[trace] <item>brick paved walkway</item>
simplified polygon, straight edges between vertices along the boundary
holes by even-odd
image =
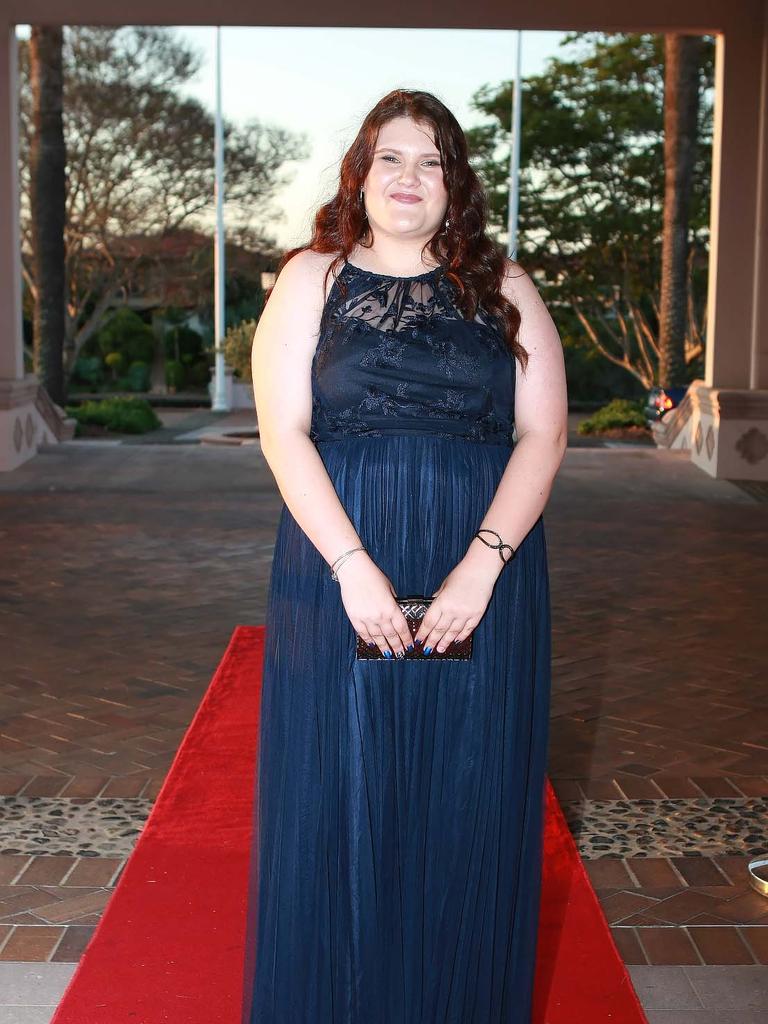
[[[768,901],[748,888],[745,867],[750,853],[768,848],[768,713],[763,706],[767,639],[763,613],[768,557],[766,505],[731,483],[710,480],[679,453],[629,447],[569,449],[545,514],[552,588],[554,676],[549,770],[618,943],[654,1024],[750,1024],[768,1014]],[[0,475],[0,539],[3,549],[0,630],[5,668],[0,713],[0,986],[0,1019],[26,1024],[45,1022],[90,935],[235,625],[264,622],[267,577],[280,499],[258,446],[95,444],[50,448],[12,474]],[[24,1009],[29,977],[35,977],[37,1007]],[[121,819],[120,835],[102,822],[105,809]],[[11,1017],[3,1017],[3,1000],[14,1005]]]

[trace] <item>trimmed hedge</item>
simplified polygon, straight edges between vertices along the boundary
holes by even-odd
[[[103,426],[109,431],[132,434],[145,433],[163,425],[151,405],[146,400],[135,397],[115,397],[97,401],[89,400],[78,406],[67,406],[66,413],[77,421],[78,425],[84,424]]]
[[[618,428],[639,426],[646,427],[646,421],[642,409],[642,402],[621,398],[616,398],[596,411],[588,418],[578,423],[577,432],[581,434],[591,434]]]

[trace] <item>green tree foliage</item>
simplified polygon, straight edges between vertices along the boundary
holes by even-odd
[[[654,34],[570,34],[563,40],[564,55],[550,59],[543,73],[527,77],[523,82],[518,256],[525,267],[536,276],[547,302],[558,312],[558,325],[572,347],[592,348],[646,388],[655,382],[658,365],[657,348],[664,190],[663,131],[664,71],[664,38]],[[691,200],[690,273],[691,302],[685,350],[689,372],[698,372],[703,346],[711,164],[713,41],[706,37],[702,55],[698,139]],[[506,227],[508,203],[509,119],[513,82],[495,88],[485,87],[473,96],[473,107],[490,118],[487,124],[467,131],[475,165],[489,192],[492,220],[501,231]]]
[[[182,323],[175,323],[165,331],[164,337],[165,353],[168,358],[172,358],[188,366],[199,360],[203,355],[203,340],[200,333],[187,325]]]
[[[99,330],[96,341],[102,354],[106,357],[114,353],[120,353],[124,366],[136,360],[150,362],[153,355],[155,342],[153,329],[134,311],[123,306],[116,310],[105,325]]]

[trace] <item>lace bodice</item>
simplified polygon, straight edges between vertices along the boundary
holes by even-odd
[[[349,290],[344,298],[338,280],[334,281],[323,310],[317,347],[312,360],[312,422],[310,436],[316,441],[354,435],[380,436],[387,433],[428,433],[443,437],[459,436],[480,442],[511,445],[514,420],[515,360],[507,345],[499,324],[480,310],[473,321],[466,321],[454,303],[455,287],[439,267],[417,276],[401,277],[375,273],[345,262],[339,274]]]

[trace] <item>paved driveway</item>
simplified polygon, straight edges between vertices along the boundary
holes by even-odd
[[[768,1015],[768,900],[748,889],[745,870],[750,854],[768,848],[768,713],[764,705],[767,639],[768,517],[765,504],[732,483],[711,480],[679,452],[617,446],[569,448],[545,514],[551,577],[554,673],[549,771],[619,945],[652,1021],[670,1024],[752,1024]],[[225,420],[191,414],[168,420],[164,443],[78,444],[50,447],[13,473],[0,475],[0,540],[2,548],[0,631],[5,663],[0,709],[0,787],[6,819],[0,842],[0,1008],[0,1023],[39,1024],[47,1020],[90,935],[235,625],[264,622],[267,578],[280,498],[258,445],[196,444],[202,434],[253,425],[250,413]],[[97,798],[106,796],[125,823],[118,841],[104,827]],[[58,813],[63,806],[73,835],[63,835]]]

